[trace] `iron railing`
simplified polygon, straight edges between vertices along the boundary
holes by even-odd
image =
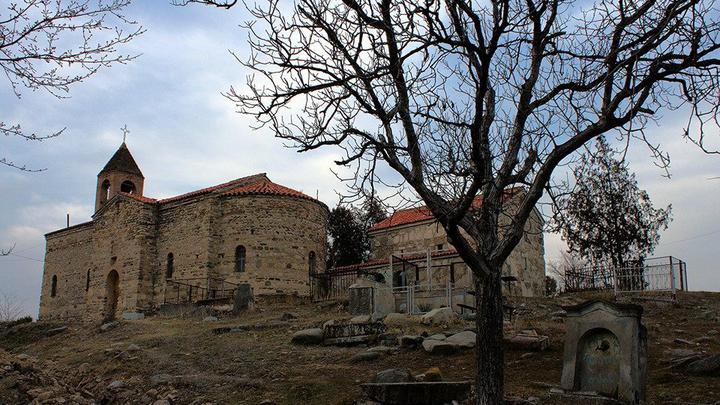
[[[166,286],[164,296],[164,304],[190,304],[205,301],[228,299],[233,297],[238,284],[227,281],[219,277],[208,277],[204,278],[170,279],[166,280]]]

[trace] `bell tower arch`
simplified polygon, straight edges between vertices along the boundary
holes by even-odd
[[[108,201],[118,193],[123,193],[143,196],[144,177],[128,148],[124,141],[122,144],[98,175],[97,184],[95,210],[96,212]]]

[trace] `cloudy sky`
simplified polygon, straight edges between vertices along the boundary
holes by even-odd
[[[43,173],[25,173],[0,166],[0,249],[16,245],[12,255],[0,258],[0,290],[17,298],[26,313],[37,316],[44,255],[44,234],[65,226],[65,213],[70,213],[72,225],[89,220],[93,210],[97,174],[122,141],[121,126],[129,126],[128,145],[145,175],[145,196],[167,197],[253,173],[266,172],[272,180],[319,197],[332,207],[337,201],[336,191],[343,187],[330,171],[333,159],[339,157],[339,151],[328,149],[302,154],[286,148],[264,130],[252,131],[253,119],[234,112],[234,106],[220,94],[231,86],[242,88],[247,74],[228,51],[246,55],[246,34],[237,26],[248,17],[240,7],[228,11],[202,7],[175,7],[161,1],[138,1],[126,13],[147,28],[147,32],[127,47],[126,52],[142,54],[135,62],[103,71],[71,90],[71,99],[59,100],[43,92],[24,91],[22,99],[15,97],[4,77],[0,77],[0,119],[44,134],[67,126],[64,136],[37,145],[13,139],[0,139],[0,154],[33,167],[47,167]],[[688,262],[690,289],[720,291],[716,252],[720,238],[720,179],[710,179],[720,175],[720,157],[708,157],[680,138],[683,117],[669,114],[651,133],[672,155],[672,179],[662,177],[663,172],[654,166],[646,148],[632,147],[627,157],[641,184],[658,206],[673,205],[673,220],[655,254],[677,256]],[[546,259],[556,258],[564,246],[556,235],[546,235]]]

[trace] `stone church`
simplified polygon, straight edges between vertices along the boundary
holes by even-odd
[[[124,142],[97,176],[95,212],[90,221],[46,234],[46,253],[40,305],[40,319],[64,319],[94,321],[112,319],[124,313],[153,311],[164,303],[194,302],[220,298],[238,284],[249,284],[254,295],[309,295],[309,274],[323,270],[327,246],[326,231],[328,216],[328,207],[318,200],[293,189],[274,183],[263,172],[166,199],[149,198],[143,195],[144,176]]]

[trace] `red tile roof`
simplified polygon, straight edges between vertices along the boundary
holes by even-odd
[[[315,200],[315,199],[296,190],[274,183],[268,179],[266,179],[250,184],[241,186],[224,192],[223,195],[229,196],[252,195],[266,195],[287,196]]]
[[[434,217],[427,206],[421,206],[407,209],[399,210],[395,212],[389,217],[371,227],[369,231],[375,231],[408,224],[434,219]],[[518,192],[522,190],[522,187],[514,187],[505,190],[505,198],[509,198]],[[482,205],[483,197],[478,195],[473,202],[473,208],[477,208]]]
[[[346,271],[378,266],[389,264],[389,258],[384,258],[382,259],[377,259],[366,262],[343,266],[336,267],[329,272],[336,271]],[[431,252],[431,258],[437,258],[457,255],[457,251],[454,249],[447,249],[445,250],[438,250]],[[412,262],[412,261],[425,260],[426,256],[425,254],[414,254],[412,255],[404,255],[400,256],[401,259]]]
[[[287,196],[306,199],[314,201],[319,201],[311,197],[296,190],[274,183],[267,177],[265,173],[262,173],[240,178],[214,186],[163,199],[156,199],[132,194],[122,193],[123,195],[141,202],[151,204],[161,204],[179,201],[215,192],[222,192],[222,195],[229,196],[256,195],[264,195]]]

